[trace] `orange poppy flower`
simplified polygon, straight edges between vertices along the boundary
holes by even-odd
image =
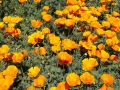
[[[66,78],[66,82],[67,82],[69,86],[75,86],[80,85],[81,82],[79,76],[75,73],[69,73]]]
[[[17,67],[13,65],[9,65],[6,70],[3,71],[3,75],[6,76],[11,76],[13,79],[16,78],[18,72],[18,68]]]
[[[57,86],[57,89],[55,90],[70,90],[70,86],[64,81],[60,82]]]
[[[83,36],[87,38],[91,33],[90,31],[85,31],[84,33],[83,31]]]
[[[13,37],[17,37],[21,35],[21,31],[18,27],[17,30],[16,28],[12,34]]]
[[[75,42],[69,39],[65,39],[63,40],[62,41],[62,45],[64,50],[71,50],[77,48],[78,46]]]
[[[39,28],[43,23],[39,20],[31,20],[31,25],[35,28]]]
[[[34,52],[34,54],[39,54],[39,47],[35,47]]]
[[[35,67],[31,67],[28,71],[28,75],[31,77],[36,77],[40,71],[40,68],[36,66]]]
[[[47,53],[46,50],[46,46],[42,47],[40,47],[39,53],[40,51],[40,55],[45,55]]]
[[[102,62],[106,62],[110,56],[109,53],[104,50],[101,50],[101,60]]]
[[[5,25],[4,26],[4,22],[0,22],[0,28],[3,29],[4,29]]]
[[[106,33],[105,34],[107,38],[111,38],[117,35],[116,34],[114,31],[108,30],[104,32]]]
[[[38,39],[40,41],[44,39],[44,33],[40,31],[36,31],[38,32],[34,32],[36,33],[32,36],[34,37]],[[35,35],[36,36],[34,36],[34,35]]]
[[[45,11],[47,11],[51,8],[48,6],[44,6],[43,9]]]
[[[27,87],[27,90],[35,90],[35,87],[31,86]]]
[[[86,58],[83,60],[82,61],[82,69],[86,71],[92,70],[94,67],[98,66],[98,64],[97,60],[93,58],[88,58],[90,59]]]
[[[64,25],[65,23],[66,18],[59,18],[55,20],[54,23],[55,25],[60,26],[60,25]]]
[[[53,17],[49,14],[44,14],[46,15],[42,16],[42,19],[47,22],[51,22],[50,21],[52,18]]]
[[[106,32],[102,29],[96,29],[96,31],[99,36],[103,36],[105,33]]]
[[[69,11],[66,9],[65,8],[62,12],[62,16],[63,14],[64,16],[69,14]]]
[[[61,37],[50,35],[52,34],[47,35],[50,37],[48,38],[50,42],[50,44],[55,45],[59,45],[61,43],[60,38]],[[51,37],[52,36],[54,37]]]
[[[8,45],[3,44],[0,48],[0,55],[6,56],[8,53],[10,49]]]
[[[72,27],[76,24],[75,23],[73,19],[66,19],[65,22],[64,22],[66,27]]]
[[[71,64],[72,62],[72,56],[70,55],[66,52],[59,52],[57,56],[60,64],[62,65],[66,64],[64,65],[68,64]]]
[[[49,34],[50,33],[50,29],[46,27],[47,28],[43,28],[42,30],[43,34]]]
[[[115,61],[116,61],[118,57],[115,55],[111,55],[110,58],[110,60]]]
[[[14,82],[13,77],[9,76],[5,76],[7,77],[0,79],[0,85],[2,88],[3,89],[0,88],[2,90],[9,90],[10,87],[13,83]]]
[[[99,50],[104,50],[105,49],[105,45],[101,43],[102,44],[100,44],[97,46]]]
[[[60,45],[53,45],[51,48],[51,50],[55,53],[59,52],[61,50]]]
[[[114,11],[113,10],[112,14],[115,18],[116,17],[120,15],[118,12]]]
[[[27,0],[18,0],[20,3],[25,4]]]
[[[114,83],[114,77],[112,75],[108,74],[103,74],[101,77],[101,81],[105,84],[110,85]]]
[[[56,10],[55,13],[56,15],[61,16],[63,15],[63,12],[59,10]]]
[[[22,51],[24,59],[26,57],[28,57],[28,51],[26,50],[24,50]]]
[[[52,87],[48,90],[57,90],[57,87]]]
[[[102,25],[97,21],[92,21],[90,24],[91,27],[96,29],[101,28],[102,28]]]
[[[110,27],[110,23],[107,21],[102,21],[102,26],[105,28],[109,28]]]
[[[78,4],[77,0],[67,0],[67,4],[72,5],[74,5]]]
[[[41,2],[41,0],[34,0],[35,3],[37,3]]]
[[[101,88],[97,89],[100,90],[115,90],[111,87],[107,87],[104,83]]]
[[[113,50],[118,51],[120,50],[120,46],[116,45],[113,45],[112,48]]]
[[[8,27],[7,29],[6,27],[6,33],[12,34],[14,32],[15,28]]]
[[[28,43],[33,44],[34,45],[38,43],[38,38],[34,38],[34,36],[33,35],[29,35],[28,38]]]
[[[89,73],[90,72],[86,72],[84,73],[80,76],[80,80],[85,84],[92,84],[95,80],[94,76]]]
[[[15,64],[16,62],[20,63],[21,62],[23,58],[23,54],[20,52],[14,52],[12,58],[12,60]]]
[[[41,88],[39,87],[44,87],[45,81],[46,80],[45,76],[41,75],[39,76],[36,78],[35,77],[33,84],[34,82],[34,86],[38,87]]]
[[[44,11],[42,12],[41,13],[42,17],[43,16],[47,14],[47,13],[48,12]]]

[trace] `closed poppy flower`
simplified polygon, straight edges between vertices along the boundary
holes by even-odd
[[[44,14],[46,15],[42,16],[42,19],[47,22],[51,22],[50,21],[52,18],[53,17],[49,14]]]
[[[105,49],[105,45],[101,43],[102,44],[100,44],[97,46],[99,50],[104,50]]]
[[[48,6],[44,6],[43,9],[45,11],[47,11],[51,8]]]
[[[34,82],[34,86],[38,87],[41,88],[39,87],[44,87],[45,81],[46,80],[45,76],[41,75],[35,78],[33,84]]]
[[[84,73],[80,76],[80,80],[85,84],[92,84],[95,80],[94,76],[89,73],[90,72],[86,72]]]
[[[34,0],[35,3],[37,3],[41,2],[41,0]]]
[[[57,90],[57,87],[52,87],[48,90]]]
[[[55,90],[70,90],[70,86],[64,81],[60,82],[57,86],[57,89]]]
[[[35,90],[35,87],[31,86],[27,87],[27,90]]]
[[[40,71],[40,68],[36,66],[35,67],[31,67],[28,71],[28,75],[31,77],[36,77]]]
[[[116,61],[118,57],[115,55],[111,55],[110,58],[110,60],[115,61]]]
[[[26,50],[24,50],[22,51],[24,59],[26,57],[28,57],[28,51]]]
[[[100,77],[102,82],[107,85],[110,85],[114,83],[114,77],[112,75],[108,74],[104,74]]]
[[[98,66],[98,63],[96,59],[94,58],[88,58],[90,59],[86,58],[83,60],[82,61],[82,69],[86,71],[92,70],[94,67]]]
[[[63,65],[71,64],[72,62],[72,56],[70,55],[66,52],[59,52],[57,56],[60,64]]]
[[[69,39],[65,39],[63,40],[62,41],[62,46],[64,50],[69,50],[76,49],[78,46],[75,42]]]
[[[46,46],[42,47],[40,47],[40,51],[39,49],[40,55],[45,55],[47,53],[46,48]]]
[[[47,28],[43,28],[42,30],[43,34],[49,34],[50,33],[50,29],[46,27]]]
[[[79,76],[75,73],[69,73],[66,78],[66,82],[67,82],[69,86],[75,86],[80,85],[81,82]]]
[[[34,52],[34,54],[39,54],[39,47],[35,47]]]
[[[14,52],[12,57],[12,61],[15,63],[20,63],[21,62],[23,58],[23,54],[20,52]]]
[[[27,0],[18,0],[20,3],[25,4]]]
[[[43,23],[39,20],[31,20],[31,25],[35,28],[39,28],[42,24]]]

